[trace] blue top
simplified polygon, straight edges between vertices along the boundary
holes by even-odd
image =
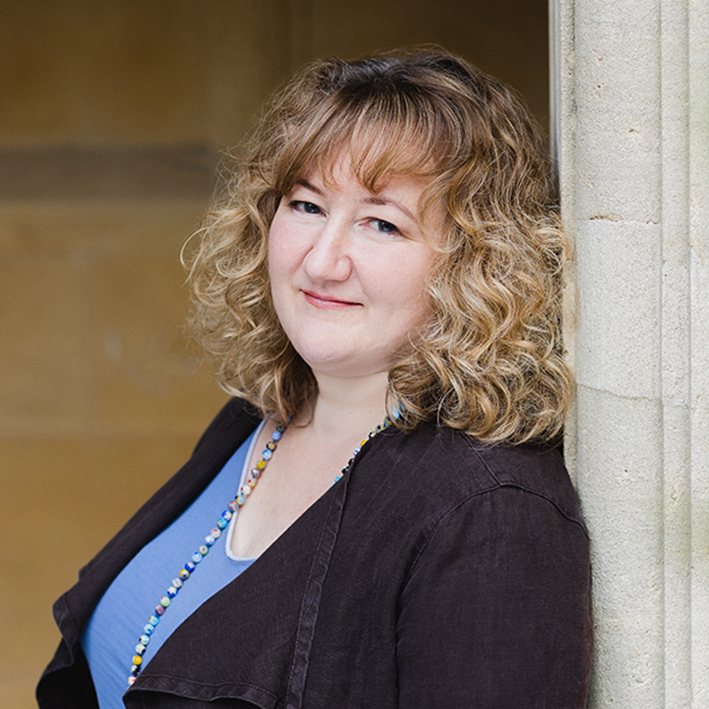
[[[243,484],[256,440],[263,422],[235,453],[200,496],[169,526],[134,557],[114,580],[97,605],[81,639],[81,644],[89,666],[101,709],[124,709],[122,696],[126,689],[136,645],[150,616],[155,614],[155,607],[181,569],[189,561]],[[237,559],[230,554],[229,543],[237,515],[234,515],[227,530],[217,540],[175,597],[152,634],[143,659],[143,668],[174,630],[208,599],[242,573],[255,559]]]

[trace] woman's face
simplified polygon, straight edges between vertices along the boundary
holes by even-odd
[[[327,187],[319,171],[313,170],[305,174],[282,200],[271,225],[269,239],[269,271],[272,295],[278,317],[293,346],[316,374],[344,377],[356,377],[387,371],[396,358],[406,351],[418,328],[429,315],[423,286],[436,258],[436,251],[425,241],[417,217],[420,196],[429,182],[426,178],[394,177],[377,193],[370,192],[360,184],[351,171],[349,161],[343,159],[335,164],[333,185]],[[423,226],[435,232],[436,223]]]

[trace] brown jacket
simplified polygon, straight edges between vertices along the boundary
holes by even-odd
[[[465,435],[446,428],[424,426],[408,436],[390,429],[365,445],[348,475],[307,510],[250,568],[201,606],[162,646],[124,698],[127,707],[307,709],[360,708],[449,709],[580,709],[585,706],[592,650],[588,535],[559,451],[526,446],[485,446]],[[190,460],[133,518],[81,573],[79,582],[55,603],[54,613],[64,639],[38,685],[37,694],[40,709],[97,707],[93,686],[79,640],[96,603],[124,564],[193,501],[258,423],[241,401],[231,400],[205,433]]]

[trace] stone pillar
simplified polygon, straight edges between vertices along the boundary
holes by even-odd
[[[568,456],[592,535],[596,629],[596,653],[590,707],[693,709],[709,707],[709,3],[699,0],[551,0],[553,127],[560,170],[564,219],[574,248],[566,337],[578,384],[575,405],[568,427]]]

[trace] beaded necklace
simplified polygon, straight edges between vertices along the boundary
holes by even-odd
[[[271,439],[266,445],[259,460],[251,470],[235,498],[231,501],[216,522],[215,526],[204,539],[204,543],[192,554],[191,558],[178,573],[155,608],[143,630],[134,649],[131,672],[127,679],[129,687],[135,682],[142,668],[143,657],[150,642],[150,637],[155,631],[163,615],[184,584],[195,571],[198,565],[220,537],[234,515],[244,503],[256,485],[268,462],[272,457],[287,426],[278,424],[271,435]],[[364,444],[393,423],[387,415],[382,424],[378,425],[355,449],[347,464],[337,476],[330,487],[336,483],[347,473]]]

